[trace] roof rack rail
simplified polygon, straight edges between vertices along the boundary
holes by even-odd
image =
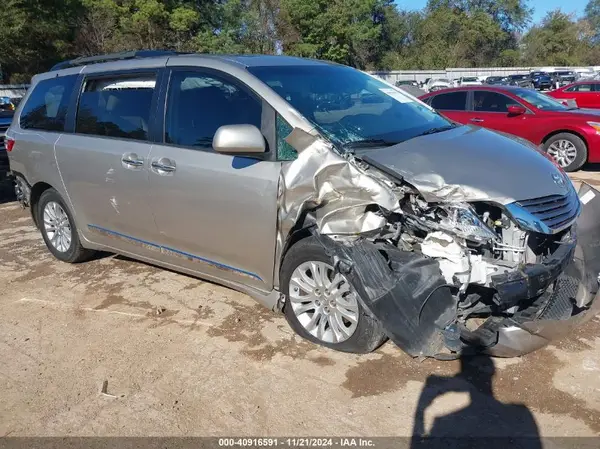
[[[71,60],[58,63],[53,66],[49,71],[55,71],[67,68],[91,64],[115,61],[133,59],[149,58],[154,57],[176,55],[181,53],[169,50],[135,50],[133,51],[127,51],[109,54],[86,57],[81,57]]]

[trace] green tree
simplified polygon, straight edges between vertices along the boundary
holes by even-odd
[[[2,9],[0,15],[0,63],[5,77],[17,78],[21,81],[28,79],[30,75],[45,70],[56,61],[61,59],[71,54],[76,31],[76,19],[81,11],[81,5],[78,0],[3,0]]]
[[[566,14],[559,10],[555,10],[547,13],[541,24],[532,28],[523,38],[523,59],[526,64],[531,66],[548,65],[567,66],[580,64],[583,46],[579,34],[580,29],[577,24],[570,15]]]
[[[592,35],[596,43],[600,40],[600,0],[590,0],[587,4],[584,13],[584,18],[589,24],[593,31]]]
[[[386,19],[388,15],[391,2],[387,0],[281,0],[278,22],[278,29],[284,52],[295,55],[316,58],[322,58],[363,68],[374,68],[381,55],[380,49]]]

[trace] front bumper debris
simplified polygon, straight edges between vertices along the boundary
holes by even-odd
[[[554,340],[567,336],[576,327],[591,319],[600,312],[600,294],[598,287],[600,267],[600,193],[584,182],[579,192],[583,205],[582,213],[577,222],[577,245],[571,262],[558,277],[552,289],[544,294],[528,308],[515,314],[513,317],[486,323],[489,329],[497,332],[497,343],[485,350],[488,354],[501,357],[511,357],[526,354],[542,347]]]
[[[365,310],[379,320],[390,339],[411,356],[439,357],[451,351],[454,357],[465,353],[484,352],[494,356],[509,357],[526,354],[570,333],[572,329],[595,316],[600,310],[598,279],[600,271],[600,193],[585,183],[579,193],[583,206],[582,213],[577,221],[577,242],[573,231],[565,235],[558,249],[541,264],[525,266],[511,274],[494,277],[494,283],[503,304],[528,304],[510,317],[493,315],[473,331],[457,324],[457,298],[440,273],[438,261],[414,252],[405,252],[391,246],[360,239],[350,242],[338,242],[326,236],[316,234],[334,261],[337,269],[344,274],[355,287]]]
[[[456,319],[457,299],[451,293],[441,273],[438,262],[419,253],[402,251],[390,245],[375,244],[367,240],[358,240],[350,244],[335,241],[327,236],[315,234],[334,261],[334,265],[352,284],[356,289],[363,308],[380,322],[389,338],[403,350],[413,356],[436,356],[444,347],[444,338],[441,330],[445,329]]]

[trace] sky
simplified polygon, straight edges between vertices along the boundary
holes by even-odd
[[[576,17],[582,16],[588,0],[529,0],[529,6],[534,8],[533,15],[533,22],[536,23],[543,19],[547,12],[560,8],[564,13],[574,13]],[[412,10],[418,10],[423,8],[426,4],[428,0],[395,0],[401,9]]]

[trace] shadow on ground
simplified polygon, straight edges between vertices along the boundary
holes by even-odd
[[[600,164],[598,163],[588,163],[584,165],[581,170],[583,172],[600,172]]]
[[[415,414],[411,449],[430,447],[437,442],[443,442],[444,447],[453,447],[451,439],[456,438],[456,443],[464,444],[465,437],[481,441],[491,436],[502,437],[511,437],[510,447],[515,448],[541,449],[538,427],[531,411],[522,403],[504,403],[495,398],[493,388],[493,379],[496,373],[494,362],[489,356],[481,356],[461,359],[461,370],[454,376],[429,375],[420,395]],[[465,407],[441,416],[436,416],[429,430],[426,429],[426,411],[435,401],[448,393],[465,393],[469,395],[470,403]]]
[[[11,202],[16,201],[16,197],[14,191],[13,184],[5,180],[0,180],[0,204],[3,204]]]

